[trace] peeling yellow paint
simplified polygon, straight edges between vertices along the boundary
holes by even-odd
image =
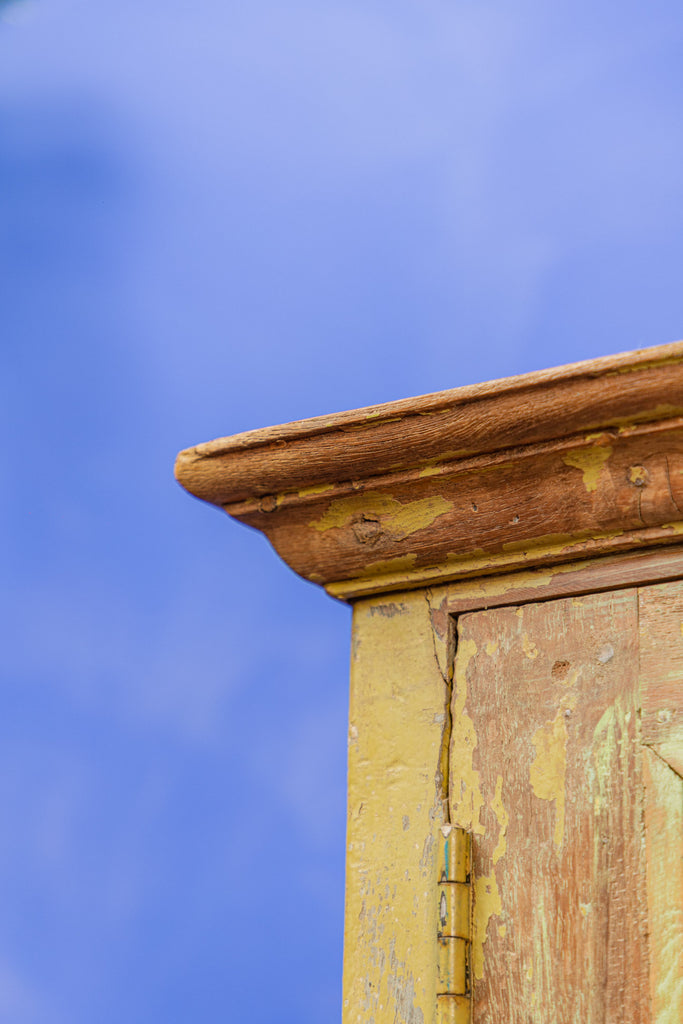
[[[502,904],[494,869],[489,876],[481,876],[474,879],[473,943],[472,948],[473,974],[476,980],[482,980],[484,972],[484,946],[486,942],[489,922],[492,916],[500,916],[502,909]]]
[[[496,641],[488,641],[485,649],[487,655],[492,656],[498,651],[499,647],[499,643]],[[682,632],[683,630],[683,624],[682,626]]]
[[[635,362],[605,372],[605,376],[614,376],[631,373],[637,373],[649,369],[657,368],[668,365],[675,365],[681,362],[681,356],[675,353],[663,357]],[[634,357],[642,353],[646,353],[648,349],[638,349],[628,354]],[[657,409],[662,408],[658,405]],[[666,406],[663,408],[670,408]]]
[[[580,449],[568,453],[563,457],[563,461],[566,465],[580,470],[583,474],[583,482],[587,492],[594,492],[597,488],[600,475],[604,465],[612,454],[613,450],[610,445],[594,445],[588,448]]]
[[[524,653],[529,659],[533,660],[538,657],[539,651],[534,641],[529,637],[528,633],[524,632],[522,638],[522,646]]]
[[[586,918],[592,910],[592,905],[591,901],[586,903],[580,903],[579,907],[582,917]]]
[[[332,489],[336,485],[325,483],[323,484],[310,486],[299,490],[297,493],[299,497],[304,497],[321,494]]]
[[[473,754],[478,742],[473,721],[466,710],[467,692],[467,672],[470,661],[478,654],[474,640],[464,639],[459,644],[455,660],[452,705],[452,725],[450,753],[451,822],[476,834],[484,834],[485,830],[480,818],[480,812],[484,802],[481,789],[479,772],[473,768]]]
[[[449,552],[443,561],[436,565],[416,566],[417,555],[413,554],[410,566],[403,565],[401,560],[387,560],[367,565],[356,578],[326,584],[326,589],[332,596],[347,599],[371,593],[443,582],[459,577],[465,577],[478,573],[503,572],[527,564],[551,560],[588,541],[598,543],[610,541],[624,535],[623,529],[586,535],[552,534],[528,543],[516,541],[503,544],[503,553],[491,555],[479,549],[464,556],[457,552]],[[479,593],[501,594],[523,585],[520,581],[529,576],[529,586],[541,587],[551,584],[555,576],[563,572],[570,573],[593,564],[588,559],[554,567],[551,573],[546,570],[537,577],[534,570],[523,569],[513,577],[499,580],[492,578],[490,584],[483,580],[476,583]],[[683,522],[664,524],[668,528],[683,534]],[[472,585],[463,579],[462,585],[468,589]]]
[[[434,496],[403,503],[387,495],[376,492],[366,492],[332,501],[323,516],[308,523],[312,528],[321,532],[336,528],[344,528],[350,525],[356,515],[377,516],[383,533],[395,540],[402,539],[429,526],[439,517],[453,508],[453,504],[440,496]]]
[[[627,728],[624,711],[619,702],[607,707],[594,729],[593,738],[593,760],[595,768],[595,774],[598,785],[594,798],[593,810],[595,816],[599,815],[603,807],[611,798],[611,773],[613,769],[615,754],[620,751],[623,757],[624,749],[623,738]]]
[[[683,780],[645,747],[643,754],[646,797],[645,812],[645,837],[647,852],[647,881],[650,934],[650,987],[653,1011],[652,1019],[658,1024],[679,1024],[683,1019],[683,880],[683,860],[680,854],[680,838],[683,828]]]
[[[363,575],[367,575],[374,578],[380,574],[391,573],[408,572],[415,564],[417,557],[413,552],[405,555],[390,559],[380,560],[368,564],[363,571]],[[329,592],[334,593],[333,587],[328,587]]]
[[[554,719],[537,729],[532,739],[536,752],[536,756],[530,767],[530,782],[536,796],[542,799],[555,802],[555,823],[553,839],[558,851],[562,844],[564,833],[566,760],[567,729],[564,712],[560,707]]]
[[[498,821],[500,831],[496,847],[493,853],[493,864],[496,865],[501,858],[505,855],[507,847],[507,842],[506,835],[509,822],[509,816],[502,801],[502,790],[503,778],[498,774],[495,793],[491,802],[491,806],[495,814]]]
[[[647,470],[641,465],[634,465],[629,468],[627,476],[630,483],[640,486],[647,480]]]
[[[352,661],[348,802],[347,904],[345,933],[344,1024],[427,1024],[431,1023],[437,988],[435,946],[436,837],[443,820],[441,793],[436,782],[447,687],[434,654],[429,608],[423,593],[400,594],[400,614],[385,615],[386,597],[356,602],[354,609],[354,639],[362,644],[363,657]]]
[[[440,464],[427,464],[419,473],[419,478],[425,478],[441,474],[444,467]]]
[[[576,691],[565,694],[562,700],[561,709],[564,711],[566,716],[567,709],[574,711],[578,703],[579,695]],[[570,686],[574,685],[578,679],[580,674],[578,670],[576,672],[572,673]]]
[[[506,926],[507,925],[503,924],[498,926],[498,932],[500,937],[503,938],[505,937],[507,930]]]

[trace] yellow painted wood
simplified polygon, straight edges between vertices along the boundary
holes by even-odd
[[[645,747],[644,754],[646,846],[647,852],[647,883],[650,960],[650,977],[653,1024],[680,1024],[683,1019],[683,780],[655,753]]]
[[[359,602],[354,609],[351,672],[349,752],[347,874],[343,1009],[343,1024],[436,1024],[437,976],[438,851],[443,819],[441,759],[449,687],[442,671],[448,660],[444,642],[433,634],[425,594],[413,592],[381,600],[376,598]]]
[[[355,605],[352,649],[348,835],[343,1024],[583,1024],[683,1024],[683,419],[683,342],[672,346],[275,428],[199,446],[178,456],[178,479],[192,492],[264,532],[293,569]]]
[[[471,1016],[471,1000],[469,996],[451,995],[439,995],[437,998],[437,1015],[436,1020],[437,1024],[470,1024]]]

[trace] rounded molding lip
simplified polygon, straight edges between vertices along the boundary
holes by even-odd
[[[553,564],[582,549],[600,554],[678,539],[676,524],[683,520],[683,341],[520,376],[221,438],[180,452],[176,462],[176,479],[191,493],[265,533],[286,562],[297,572],[343,598],[470,575],[509,571],[524,564]]]

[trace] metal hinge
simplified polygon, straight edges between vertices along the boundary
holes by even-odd
[[[471,1024],[471,919],[472,911],[471,888],[471,835],[463,829],[447,825],[441,828],[438,871],[438,961],[437,1024]]]

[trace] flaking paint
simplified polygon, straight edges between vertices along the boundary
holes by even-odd
[[[349,800],[343,1022],[351,1024],[434,1024],[436,1001],[436,959],[433,951],[436,931],[436,836],[444,818],[441,796],[436,780],[443,732],[447,687],[434,648],[428,604],[423,593],[398,594],[388,616],[386,597],[361,601],[354,606],[354,651],[351,678],[351,734],[354,738],[349,750]]]
[[[589,447],[572,451],[563,456],[563,462],[570,467],[578,469],[582,472],[584,486],[587,492],[593,492],[597,490],[599,478],[605,464],[610,457],[613,451],[612,447],[608,445],[593,445]]]
[[[467,671],[470,663],[477,653],[476,645],[472,639],[465,639],[459,643],[455,661],[452,702],[452,728],[450,748],[451,775],[450,798],[452,823],[473,833],[483,835],[485,831],[480,815],[483,804],[479,772],[473,767],[473,755],[478,742],[473,721],[467,711]]]
[[[501,775],[498,775],[494,797],[491,802],[491,806],[496,816],[499,826],[499,835],[496,847],[493,853],[492,861],[493,860],[494,867],[505,854],[507,847],[507,842],[506,835],[509,822],[509,816],[502,799],[502,793],[503,779]]]
[[[650,987],[653,1010],[653,1024],[679,1024],[683,1018],[683,901],[683,860],[680,854],[680,836],[683,829],[683,780],[653,753],[646,748],[643,753],[646,794],[645,811],[646,825],[648,905],[651,924]],[[678,836],[678,845],[672,838]]]
[[[566,749],[568,736],[564,710],[559,708],[555,717],[536,730],[532,740],[536,752],[536,756],[530,766],[530,782],[535,795],[540,799],[555,802],[555,825],[552,839],[558,851],[562,844],[564,833],[565,801]]]
[[[481,980],[484,975],[484,948],[487,938],[488,929],[491,918],[500,915],[502,910],[502,904],[495,869],[488,876],[474,877],[473,938],[472,949],[472,963],[475,980]]]
[[[528,633],[524,632],[522,638],[522,645],[525,656],[532,660],[538,657],[539,651],[534,641],[529,637]]]
[[[457,552],[449,552],[440,564],[417,567],[417,554],[368,563],[358,577],[326,584],[326,589],[332,596],[344,599],[405,588],[431,585],[477,574],[501,573],[515,569],[520,569],[514,579],[518,581],[524,572],[533,572],[522,567],[566,557],[569,550],[575,557],[581,545],[592,542],[608,543],[624,536],[624,530],[594,532],[590,537],[583,535],[555,534],[547,535],[532,542],[516,541],[502,544],[502,553],[489,553],[479,549],[464,556]],[[551,573],[545,570],[548,585],[556,573],[573,571],[580,566],[592,564],[589,559],[555,567]],[[683,523],[671,522],[661,527],[676,533],[683,533]],[[492,580],[492,593],[500,593],[498,581]],[[518,585],[510,577],[509,590]],[[474,584],[479,588],[481,584],[479,580]]]
[[[324,532],[331,529],[347,527],[357,515],[377,515],[383,533],[394,540],[399,540],[428,527],[440,516],[453,508],[453,503],[438,495],[403,503],[392,497],[376,492],[364,492],[364,493],[334,500],[321,518],[311,521],[310,526],[317,531]]]

